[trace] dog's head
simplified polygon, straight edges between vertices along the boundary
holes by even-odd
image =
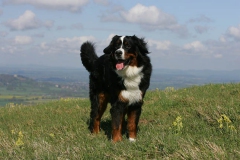
[[[117,70],[121,70],[125,68],[125,67],[129,65],[132,66],[138,66],[138,60],[136,60],[140,57],[142,57],[149,53],[147,48],[147,44],[144,40],[144,38],[139,38],[134,35],[135,36],[121,36],[115,35],[112,39],[108,47],[107,47],[102,51],[106,54],[111,54],[113,59],[115,63],[115,66]]]

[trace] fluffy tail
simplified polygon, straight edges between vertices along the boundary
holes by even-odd
[[[88,42],[83,43],[80,49],[80,55],[82,62],[82,63],[88,71],[89,72],[93,72],[94,68],[94,64],[95,62],[98,58],[98,57],[95,51],[94,44],[90,42],[86,41]]]

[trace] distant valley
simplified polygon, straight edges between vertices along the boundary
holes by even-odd
[[[88,97],[88,79],[89,73],[85,69],[69,68],[41,67],[43,66],[35,67],[30,66],[12,67],[8,67],[2,66],[0,69],[0,106],[3,106],[8,103],[33,103],[45,101],[47,100],[58,99],[62,97]],[[168,87],[174,87],[175,89],[188,87],[194,85],[201,85],[211,83],[236,83],[240,82],[240,70],[230,71],[223,71],[201,70],[182,70],[160,69],[154,69],[151,80],[151,84],[149,89],[152,90],[157,88],[162,90]]]

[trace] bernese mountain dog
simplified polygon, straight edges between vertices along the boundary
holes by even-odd
[[[80,56],[83,64],[90,74],[89,94],[91,103],[90,122],[89,128],[92,133],[98,133],[100,130],[100,120],[107,107],[107,103],[111,103],[111,107],[110,111],[112,120],[112,142],[122,141],[122,134],[123,124],[125,121],[125,115],[127,115],[127,127],[129,140],[132,141],[136,140],[138,124],[141,112],[142,111],[143,99],[150,84],[150,80],[152,69],[152,65],[148,56],[149,52],[144,38],[139,38],[136,36],[121,36],[115,35],[108,46],[103,51],[104,55],[98,57],[95,51],[95,47],[93,43],[88,41],[82,44],[80,51]]]

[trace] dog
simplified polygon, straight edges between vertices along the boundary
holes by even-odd
[[[110,111],[112,120],[111,122],[112,126],[112,142],[122,141],[122,134],[123,124],[125,121],[125,115],[127,115],[127,123],[128,137],[130,141],[136,141],[138,128],[138,124],[142,109],[143,101],[146,91],[149,88],[152,69],[152,66],[150,61],[148,48],[144,38],[139,38],[135,35],[131,36],[121,36],[115,35],[108,46],[103,51],[104,55],[98,57],[95,51],[95,47],[94,43],[88,41],[82,44],[80,48],[80,55],[83,65],[90,74],[89,79],[90,80],[89,87],[89,93],[91,104],[90,121],[89,128],[92,133],[99,133],[100,129],[100,120],[107,107],[107,103],[111,103],[111,107]]]

